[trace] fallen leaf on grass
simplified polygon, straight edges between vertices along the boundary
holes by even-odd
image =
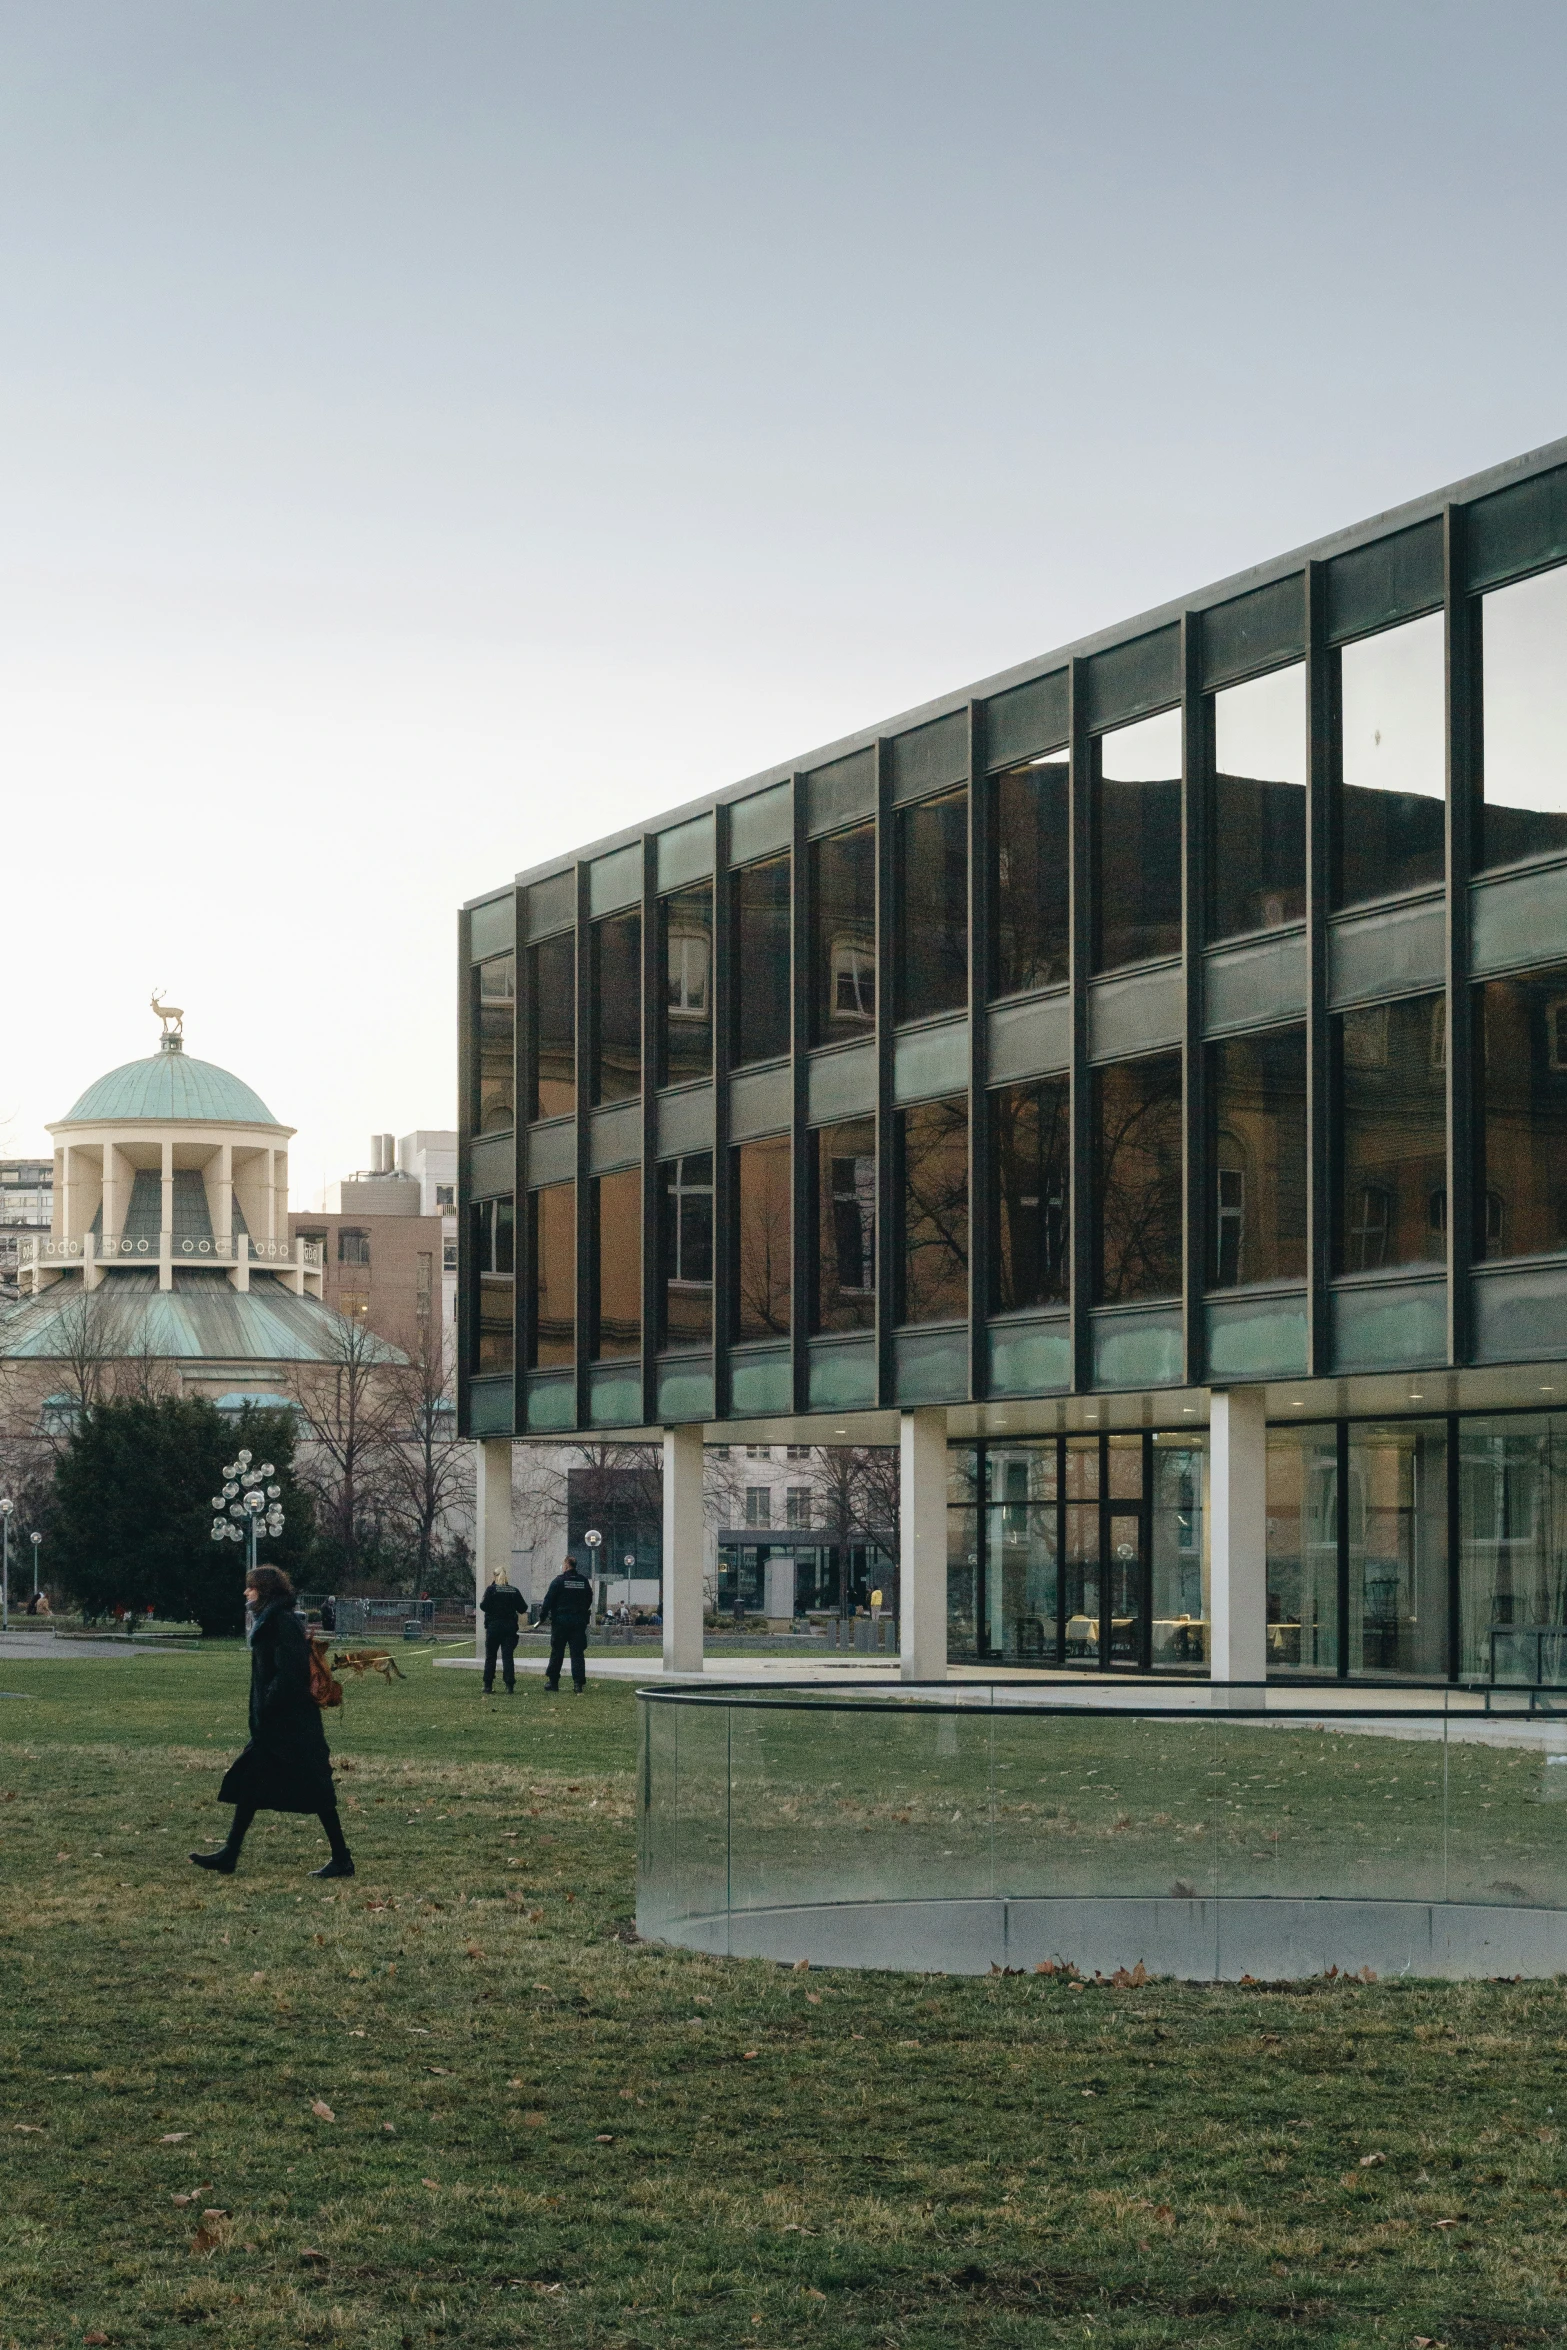
[[[610,2133],[598,2133],[596,2136],[596,2142],[602,2144],[609,2144],[614,2142],[614,2134]]]
[[[1387,2159],[1382,2152],[1374,2152],[1362,2156],[1359,2163],[1359,2167],[1366,2168],[1383,2165]]]
[[[519,2088],[528,2084],[520,2077],[513,2077],[508,2080],[506,2085],[510,2088]]]
[[[794,1962],[792,1971],[801,1972],[809,1971],[810,1961],[802,1958],[801,1960]]]
[[[16,2134],[44,2134],[45,2125],[35,2125],[23,2123],[13,2124],[13,2129]]]
[[[1155,2208],[1154,2215],[1155,2220],[1161,2223],[1170,2223],[1173,2219],[1173,2209],[1167,2204],[1162,2203]]]
[[[541,2127],[545,2125],[546,2115],[542,2112],[525,2112],[521,2118],[525,2127]]]
[[[452,2077],[451,2069],[432,2065],[426,2068],[433,2075],[444,2077]]]
[[[805,1997],[808,2003],[815,2004],[821,2004],[822,1995],[814,1992],[806,1992]]]
[[[421,2184],[426,2188],[433,2191],[439,2191],[439,2187],[440,2183],[434,2178],[426,2177],[421,2180]]]
[[[160,2139],[160,2143],[167,2144],[178,2144],[187,2139],[192,2133],[187,2130],[165,2132]]]
[[[755,2059],[759,2056],[760,2051],[756,2049],[751,2049],[743,2052],[743,2061],[750,2061]]]
[[[1441,2230],[1450,2229],[1462,2223],[1459,2218],[1443,2218],[1432,2222],[1434,2228]]]
[[[465,1946],[465,1954],[474,1959],[482,1960],[486,1955],[482,1948],[474,1943],[470,1943]]]
[[[382,2126],[383,2134],[396,2135],[395,2126],[390,2122],[385,2122]]]
[[[302,2262],[318,2262],[325,2261],[328,2257],[326,2252],[319,2249],[306,2247],[301,2249],[299,2257]]]
[[[329,2122],[335,2122],[336,2118],[334,2110],[323,2099],[317,2099],[312,2102],[311,2111],[319,2119]]]
[[[821,2290],[811,2287],[805,2289],[805,2297],[823,2302],[828,2297]]]
[[[83,2341],[85,2345],[107,2345],[109,2338],[105,2333],[98,2331],[89,2331],[84,2334]]]

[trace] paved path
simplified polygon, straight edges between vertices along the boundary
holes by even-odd
[[[50,1628],[41,1628],[29,1619],[24,1630],[14,1624],[9,1631],[0,1635],[0,1663],[13,1659],[71,1661],[76,1659],[113,1657],[128,1658],[138,1655],[191,1653],[197,1644],[164,1644],[145,1640],[129,1641],[123,1637],[56,1637]]]

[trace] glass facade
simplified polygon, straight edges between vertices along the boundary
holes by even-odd
[[[687,1154],[659,1166],[660,1267],[663,1297],[663,1343],[671,1348],[710,1344],[713,1332],[713,1161],[711,1152]]]
[[[875,1122],[867,1117],[822,1128],[816,1134],[816,1216],[818,1239],[813,1328],[824,1333],[874,1328],[876,1293],[877,1160]]]
[[[533,1121],[575,1114],[576,1107],[576,934],[564,933],[529,949],[529,994],[531,1025],[532,1098],[529,1115]]]
[[[903,1244],[901,1321],[911,1323],[964,1319],[968,1309],[969,1219],[969,1143],[967,1102],[961,1099],[923,1103],[899,1114]]]
[[[1477,1030],[1481,1104],[1480,1129],[1481,1161],[1476,1240],[1477,1252],[1493,1260],[1567,1249],[1567,965],[1524,979],[1496,980],[1479,989]]]
[[[1364,1273],[1443,1260],[1446,1228],[1446,1090],[1444,997],[1435,993],[1342,1014],[1337,1025],[1342,1077],[1342,1185],[1336,1268],[1342,1273]]]
[[[1480,598],[1483,731],[1483,801],[1481,861],[1487,868],[1567,851],[1567,567],[1556,567]]]
[[[606,917],[591,926],[593,1075],[592,1098],[595,1106],[637,1097],[641,1090],[641,915],[635,910]]]
[[[1567,1680],[1567,1417],[1541,1414],[1464,1420],[1459,1431],[1459,1671],[1466,1680],[1561,1684]]]
[[[575,1361],[576,1321],[576,1195],[573,1183],[562,1183],[540,1188],[529,1196],[534,1295],[531,1359],[536,1368],[570,1367]]]
[[[734,1196],[735,1270],[733,1287],[735,1339],[744,1342],[786,1337],[791,1329],[792,1232],[791,1164],[792,1150],[788,1136],[777,1136],[737,1146],[732,1153]]]
[[[995,844],[993,993],[1001,996],[1065,984],[1069,975],[1070,844],[1069,829],[1069,772],[1064,753],[1056,753],[1002,773],[994,779],[993,823]]]
[[[1002,1312],[1064,1304],[1068,1294],[1069,1262],[1070,1101],[1068,1080],[1056,1078],[996,1089],[990,1100],[994,1181],[992,1251],[994,1309]]]
[[[789,1051],[791,1032],[791,858],[785,853],[745,867],[731,875],[732,956],[735,1066],[743,1066],[783,1056]]]
[[[660,901],[660,930],[664,991],[659,1030],[659,1083],[665,1085],[708,1078],[712,1075],[713,1037],[712,973],[713,951],[713,892],[709,882],[669,895]]]
[[[898,1018],[913,1020],[963,1008],[968,994],[968,796],[965,789],[895,811],[899,932],[904,951],[896,959]]]
[[[1094,1246],[1096,1303],[1121,1303],[1179,1295],[1182,1281],[1182,1086],[1179,1054],[1164,1054],[1097,1069],[1093,1078],[1094,1134]]]
[[[1340,800],[1337,816],[1338,903],[1350,907],[1399,892],[1440,884],[1443,878],[1446,776],[1445,651],[1442,615],[1432,614],[1344,646],[1338,657]]]
[[[473,1369],[480,1374],[510,1373],[514,1365],[514,1299],[515,1285],[514,1198],[497,1196],[473,1203],[470,1210],[470,1239],[472,1274],[475,1292]]]
[[[812,965],[810,979],[811,1030],[817,1044],[854,1040],[874,1033],[876,1010],[876,826],[869,823],[813,842],[810,849]]]
[[[474,1130],[482,1135],[513,1130],[515,1122],[515,956],[508,952],[480,962],[474,972]]]
[[[1212,696],[1213,756],[1210,832],[1217,851],[1209,863],[1209,937],[1215,941],[1296,922],[1305,915],[1307,738],[1305,667],[1299,663],[1223,690]]]
[[[597,1361],[634,1356],[640,1352],[642,1328],[641,1299],[641,1184],[639,1170],[629,1169],[594,1179],[592,1186],[596,1291],[591,1354]]]
[[[1210,1286],[1216,1288],[1305,1279],[1307,1246],[1306,1039],[1304,1025],[1249,1038],[1231,1039],[1209,1048],[1208,1104],[1212,1127],[1209,1145],[1211,1216],[1208,1238]]]
[[[1171,711],[1104,734],[1097,742],[1091,814],[1094,880],[1094,968],[1104,971],[1181,951],[1182,726],[1179,712]]]

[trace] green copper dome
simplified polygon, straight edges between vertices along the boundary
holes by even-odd
[[[105,1073],[85,1090],[60,1124],[161,1121],[278,1126],[278,1122],[256,1093],[227,1070],[185,1054],[172,1037],[160,1052]]]

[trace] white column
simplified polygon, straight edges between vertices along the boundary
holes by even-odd
[[[900,1423],[900,1545],[899,1612],[900,1676],[907,1682],[941,1681],[947,1676],[947,1461],[945,1409],[937,1407],[902,1413]]]
[[[103,1146],[102,1171],[102,1204],[101,1233],[104,1252],[108,1253],[109,1243],[119,1235],[122,1219],[119,1198],[119,1155],[117,1146],[107,1139]]]
[[[663,1670],[669,1673],[701,1673],[704,1659],[704,1588],[703,1443],[700,1425],[663,1430],[662,1493],[662,1624]]]
[[[170,1291],[173,1287],[172,1241],[174,1210],[174,1171],[172,1142],[166,1139],[162,1144],[161,1199],[159,1246],[159,1286],[161,1291]]]
[[[1210,1556],[1210,1677],[1217,1682],[1262,1682],[1266,1677],[1266,1441],[1265,1390],[1257,1387],[1213,1391],[1210,1398],[1209,1544]]]
[[[219,1146],[214,1223],[214,1236],[226,1254],[231,1244],[233,1231],[233,1143],[225,1143]]]
[[[484,1657],[484,1621],[480,1608],[485,1591],[498,1573],[510,1577],[512,1534],[512,1444],[510,1439],[484,1439],[476,1443],[475,1654]]]

